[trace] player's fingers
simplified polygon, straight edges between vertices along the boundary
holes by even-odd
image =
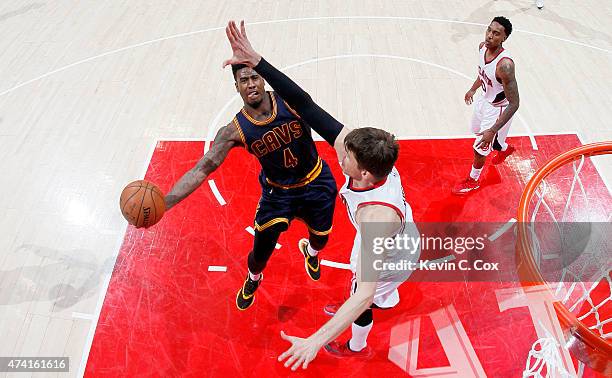
[[[291,366],[295,360],[296,358],[297,360],[297,356],[298,355],[294,354],[290,356],[285,363],[284,366],[287,367]]]
[[[291,369],[293,371],[294,371],[303,363],[304,357],[302,356],[300,356],[293,365]]]
[[[223,68],[224,68],[228,65],[233,64],[233,59],[228,59],[229,60],[225,60],[223,63],[222,69]]]
[[[304,364],[303,362],[302,368],[305,369],[307,368],[310,361],[312,361],[313,358],[309,357],[304,359]]]
[[[281,338],[290,342],[293,343],[296,338],[297,340],[297,337],[288,335],[281,331]]]
[[[228,37],[230,40],[231,41],[235,40],[235,36],[233,31],[232,24],[233,21],[230,20],[227,25],[226,28],[226,33]]]
[[[238,27],[236,25],[235,21],[233,21],[231,22],[231,26],[232,32],[233,34],[236,39],[239,39],[241,36],[239,32]]]
[[[284,352],[278,357],[278,360],[279,362],[283,360],[289,356],[292,352],[293,348],[293,346],[292,346]]]
[[[242,35],[246,38],[246,31],[245,27],[244,20],[241,20],[240,25],[240,30]]]

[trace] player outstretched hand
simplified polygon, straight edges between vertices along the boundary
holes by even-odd
[[[466,105],[471,105],[473,102],[473,97],[475,93],[475,91],[470,90],[465,94],[464,98],[464,102],[465,100]]]
[[[226,27],[226,33],[232,49],[233,55],[231,58],[223,62],[223,67],[232,64],[244,64],[253,67],[259,63],[261,56],[253,48],[247,36],[243,19],[240,23],[240,31],[234,21],[229,21]]]
[[[307,368],[309,363],[315,358],[321,346],[310,337],[306,339],[288,335],[281,331],[281,338],[292,343],[292,346],[278,357],[278,361],[283,361],[286,357],[287,359],[284,366],[288,367],[292,365],[291,370],[295,371],[301,364],[303,369]]]

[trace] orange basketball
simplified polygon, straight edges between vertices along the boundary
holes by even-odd
[[[137,180],[127,185],[123,190],[120,197],[120,209],[125,219],[131,224],[138,228],[143,227],[147,228],[157,223],[162,217],[165,211],[164,193],[153,183],[143,180]]]

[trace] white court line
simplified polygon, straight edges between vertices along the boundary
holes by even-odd
[[[254,236],[255,234],[255,233],[254,229],[250,226],[246,227],[245,230],[249,233]],[[281,248],[283,246],[277,243],[275,247],[277,250]]]
[[[498,238],[512,227],[517,221],[517,219],[513,218],[512,217],[509,221],[493,234],[488,237],[489,240],[492,241],[496,240]]]
[[[83,377],[89,354],[90,353],[95,333],[103,305],[108,289],[117,258],[129,224],[126,221],[120,230],[121,232],[114,249],[115,253],[113,260],[112,268],[108,273],[104,272],[101,280],[102,284],[97,303],[96,308],[92,317],[92,321],[89,329],[77,375],[79,377]],[[157,145],[158,141],[154,141],[150,149],[140,176],[144,178]]]
[[[212,265],[208,267],[208,271],[211,272],[225,272],[227,271],[227,267],[225,266],[214,266]]]
[[[208,180],[208,183],[215,197],[221,206],[223,206],[227,203],[226,202],[220,193],[214,181],[215,180],[210,179],[212,180]]]
[[[339,269],[350,270],[350,264],[340,263],[323,259],[320,262],[321,265],[337,268]]]
[[[0,93],[1,97],[17,89],[54,74],[84,63],[131,49],[173,39],[214,31],[224,30],[226,26],[220,26],[172,35],[142,42],[106,52],[101,54],[78,61],[21,83]],[[411,17],[391,16],[329,16],[327,17],[317,17],[295,18],[254,22],[244,24],[248,26],[293,22],[308,21],[333,20],[385,20],[408,21],[421,21],[447,23],[484,27],[489,26],[487,24],[441,19]],[[608,53],[612,53],[612,51],[607,49],[563,38],[525,30],[515,29],[514,33],[523,33],[556,40],[589,48]]]
[[[92,320],[94,319],[94,315],[93,314],[89,314],[77,312],[72,312],[72,317],[76,319]]]

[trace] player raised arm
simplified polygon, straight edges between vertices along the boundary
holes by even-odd
[[[481,135],[483,136],[476,148],[485,148],[490,145],[498,131],[510,120],[518,109],[520,101],[517,81],[515,77],[515,67],[514,63],[511,59],[505,58],[498,63],[496,70],[496,76],[502,80],[503,89],[509,104],[501,115],[492,127],[475,135]]]
[[[333,340],[347,328],[365,311],[372,305],[377,285],[377,278],[367,282],[362,281],[361,270],[361,255],[357,264],[356,276],[357,289],[337,311],[333,317],[318,330],[307,338],[303,338],[287,335],[281,330],[281,337],[292,343],[291,347],[278,357],[279,362],[286,359],[284,366],[296,370],[301,364],[303,369],[307,368],[309,363],[314,359],[321,348]],[[367,233],[366,229],[374,223],[378,234],[382,237],[393,237],[401,226],[401,221],[396,212],[388,207],[377,205],[370,205],[361,208],[357,214],[357,221],[361,228],[363,233]],[[374,252],[368,250],[369,254]]]
[[[230,64],[244,64],[251,67],[261,75],[274,89],[300,116],[305,122],[335,148],[340,161],[344,156],[344,137],[350,130],[323,109],[312,100],[311,96],[288,77],[269,63],[258,53],[254,50],[248,39],[243,21],[240,22],[240,30],[234,21],[230,21],[226,28],[226,33],[234,55],[223,63],[224,67]]]
[[[194,167],[187,172],[178,180],[170,191],[165,197],[166,211],[185,198],[201,185],[205,179],[221,165],[232,148],[242,143],[236,128],[231,123],[219,129],[217,133],[211,148],[198,162]]]

